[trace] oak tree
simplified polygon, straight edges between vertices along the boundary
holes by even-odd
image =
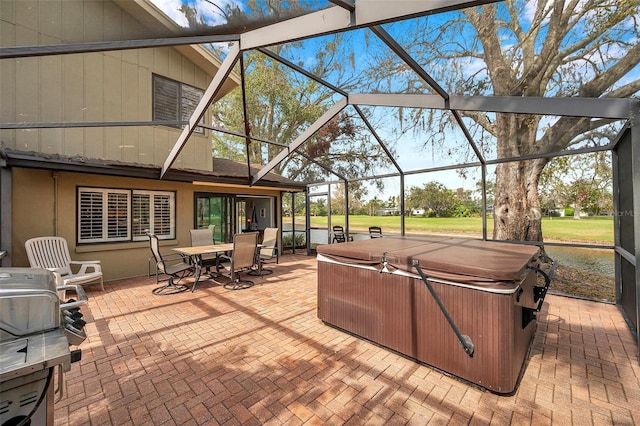
[[[425,19],[415,25],[415,31],[406,31],[402,37],[406,47],[426,70],[452,94],[536,97],[602,97],[623,98],[637,96],[640,86],[638,65],[640,61],[639,25],[640,7],[638,0],[588,0],[520,1],[512,0],[463,10],[451,20]],[[583,143],[589,132],[602,130],[611,121],[576,117],[550,117],[527,114],[488,113],[461,111],[462,115],[472,121],[478,144],[484,152],[492,151],[497,158],[538,157],[562,151]],[[494,239],[542,241],[540,198],[538,188],[541,173],[551,159],[547,158],[500,163],[496,169],[494,211]],[[411,117],[415,126],[440,130],[429,142],[439,137],[442,142],[451,131],[442,128],[456,123],[450,116],[420,111]],[[426,84],[415,77],[406,85],[414,91],[427,90]],[[402,63],[395,70],[373,71],[389,73],[396,72],[407,78],[412,78]],[[372,75],[372,81],[380,82],[380,75]],[[448,122],[434,123],[443,116]]]

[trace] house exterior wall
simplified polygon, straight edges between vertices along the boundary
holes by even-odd
[[[12,266],[29,266],[24,246],[25,241],[34,237],[53,235],[64,237],[68,243],[71,255],[74,260],[101,260],[105,281],[109,281],[137,276],[147,275],[148,269],[148,260],[151,255],[148,242],[135,242],[77,245],[77,186],[106,188],[172,191],[176,191],[176,239],[161,241],[162,253],[171,253],[171,247],[190,246],[189,230],[194,228],[194,192],[208,192],[238,194],[238,189],[220,187],[195,185],[188,183],[66,172],[57,172],[13,167],[12,172]],[[244,195],[276,196],[276,206],[280,206],[279,191],[247,188],[240,191]],[[276,220],[280,222],[281,212],[276,211]],[[281,227],[281,222],[275,226]]]
[[[123,122],[152,120],[152,77],[153,73],[205,90],[212,76],[178,51],[185,48],[160,47],[156,48],[10,59],[0,60],[0,122]],[[126,38],[133,39],[149,38],[150,32],[146,27],[112,1],[28,0],[1,0],[0,5],[0,46],[4,47],[106,41]],[[181,130],[164,126],[143,127],[102,127],[0,130],[0,141],[4,147],[12,149],[146,164],[163,165]],[[174,167],[208,171],[212,170],[210,134],[206,130],[204,135],[193,134],[178,157]]]

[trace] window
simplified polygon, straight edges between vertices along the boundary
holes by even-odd
[[[146,240],[148,233],[156,234],[161,239],[171,239],[175,238],[175,195],[171,192],[145,191],[133,191],[133,241]]]
[[[175,239],[175,193],[162,191],[126,190],[80,187],[78,191],[78,243],[94,243],[132,241],[146,241],[148,233],[155,233],[162,239]]]
[[[153,75],[153,121],[188,121],[205,92],[203,90],[163,77],[157,75]],[[196,126],[195,133],[204,134],[204,129]],[[179,128],[184,128],[184,126],[172,126]],[[201,119],[200,123],[204,125],[204,120]]]

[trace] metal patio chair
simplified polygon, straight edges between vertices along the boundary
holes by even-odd
[[[349,235],[348,239],[345,233],[343,226],[339,225],[334,225],[332,228],[333,232],[333,236],[332,243],[342,243],[347,241],[353,241],[353,236]]]
[[[213,231],[209,226],[208,228],[198,229],[191,229],[190,232],[191,246],[194,247],[199,246],[203,246],[215,244],[213,235]],[[211,275],[211,267],[214,266],[215,268],[217,261],[217,255],[213,254],[205,254],[200,257],[201,261],[201,266],[204,267],[207,273]]]
[[[370,238],[379,238],[383,236],[381,227],[377,226],[371,226],[368,228],[369,232]]]
[[[256,264],[257,256],[258,232],[247,232],[245,233],[238,233],[234,235],[233,242],[233,252],[230,261],[221,263],[217,272],[225,276],[229,277],[230,281],[224,284],[225,289],[236,290],[245,289],[253,286],[255,282],[241,278],[241,272],[250,272]]]
[[[157,235],[151,234],[149,236],[150,248],[153,256],[156,262],[158,273],[162,273],[168,276],[167,283],[164,285],[154,288],[151,292],[155,295],[162,295],[175,294],[185,291],[189,288],[183,284],[179,284],[180,280],[195,273],[195,268],[193,264],[183,261],[172,264],[167,264],[159,249],[159,240]]]
[[[264,264],[275,259],[275,263],[279,264],[279,251],[277,246],[278,234],[279,228],[265,228],[261,248],[260,246],[258,256],[259,268],[256,275],[267,275],[273,273],[273,270],[267,269],[264,268]]]

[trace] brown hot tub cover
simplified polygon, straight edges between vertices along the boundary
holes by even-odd
[[[439,238],[385,237],[383,238],[337,244],[318,246],[318,253],[344,263],[369,265],[382,267],[384,261],[393,268],[414,272],[413,261],[417,260],[421,268],[428,277],[450,280],[465,283],[473,283],[479,285],[501,285],[520,282],[527,273],[527,267],[540,250],[537,246],[519,245],[507,243],[458,238]]]

